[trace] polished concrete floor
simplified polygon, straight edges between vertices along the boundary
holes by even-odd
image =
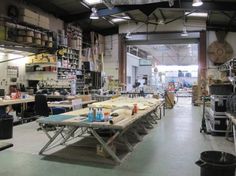
[[[60,160],[56,158],[52,160],[48,160],[44,157],[37,154],[37,153],[47,139],[42,133],[36,131],[37,127],[36,123],[31,123],[24,125],[14,127],[14,138],[10,141],[14,143],[14,147],[10,149],[0,152],[0,176],[40,176],[44,175],[51,176],[60,176],[64,175],[71,176],[78,176],[82,175],[93,176],[116,176],[120,175],[139,176],[200,176],[200,171],[199,167],[195,165],[195,161],[197,161],[201,152],[207,150],[217,150],[229,152],[234,154],[233,144],[225,140],[224,137],[215,137],[199,133],[199,129],[201,120],[201,108],[192,106],[189,99],[181,99],[177,104],[173,110],[167,110],[166,115],[150,133],[143,138],[143,141],[137,144],[133,152],[128,155],[122,164],[117,166],[101,165],[97,165],[93,163],[81,164],[68,160]]]

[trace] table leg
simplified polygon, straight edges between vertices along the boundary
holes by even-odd
[[[233,133],[234,141],[235,151],[236,153],[236,131],[234,123],[233,126]]]
[[[93,128],[90,128],[91,131],[94,136],[98,141],[104,148],[108,153],[116,162],[121,163],[121,161],[117,155],[115,153],[109,146],[98,134]],[[112,136],[118,135],[116,134],[120,132],[118,132],[114,135]],[[109,139],[108,141],[110,141]],[[114,138],[113,139],[114,141]]]
[[[233,124],[231,119],[229,117],[229,120],[226,132],[226,136],[225,136],[228,141],[229,138],[229,134],[231,130],[232,132],[232,128]]]
[[[78,128],[79,127],[74,127],[72,128],[71,126],[71,128],[68,132],[66,136],[65,136],[63,140],[60,144],[62,145],[65,144],[65,143],[74,133]]]
[[[163,109],[163,116],[165,116],[165,103],[162,105]]]
[[[133,151],[133,146],[129,143],[126,135],[122,135],[120,138],[124,143],[127,148],[130,152]]]
[[[54,136],[50,138],[50,139],[46,144],[40,151],[39,154],[42,154],[52,143],[64,129],[66,127],[61,127],[54,135]]]

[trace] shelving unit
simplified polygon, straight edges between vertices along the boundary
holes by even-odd
[[[57,65],[58,79],[76,79],[76,76],[80,70],[80,51],[78,50],[73,49],[69,48],[62,47],[58,50],[57,55]]]
[[[234,58],[230,60],[223,64],[219,66],[218,70],[222,72],[226,72],[228,76],[229,81],[232,83],[233,87],[233,91],[235,94],[236,90],[236,58]]]
[[[33,25],[25,22],[17,21],[14,20],[10,18],[2,17],[0,19],[0,32],[1,30],[0,44],[4,46],[5,47],[13,47],[18,50],[34,52],[42,51],[53,50],[55,38],[52,31],[43,28],[39,26]]]

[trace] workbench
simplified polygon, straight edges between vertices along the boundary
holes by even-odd
[[[0,106],[5,106],[17,104],[24,104],[28,103],[33,102],[35,101],[34,97],[30,97],[32,98],[18,99],[4,100],[0,100]]]
[[[48,102],[48,107],[58,107],[72,109],[73,107],[72,102],[71,101],[65,102],[67,101],[64,101],[60,102]],[[97,101],[95,100],[91,100],[87,101],[82,101],[82,106],[88,106],[86,105],[94,103]]]
[[[111,145],[118,140],[121,140],[126,148],[130,151],[134,150],[127,138],[127,133],[130,132],[140,141],[140,134],[138,133],[138,129],[142,129],[143,131],[147,131],[147,128],[153,128],[153,125],[158,123],[157,122],[160,118],[158,114],[159,108],[162,108],[163,104],[163,100],[162,99],[154,101],[155,103],[151,105],[149,101],[149,106],[144,109],[140,110],[136,114],[126,117],[122,120],[114,124],[110,124],[109,122],[89,122],[87,119],[88,108],[68,112],[63,114],[51,116],[45,118],[39,119],[37,121],[49,139],[49,140],[39,153],[39,154],[43,154],[43,152],[50,148],[52,144],[56,145],[60,144],[63,145],[72,138],[79,137],[84,137],[84,133],[85,134],[89,132],[95,138],[114,161],[121,163],[121,159],[117,155],[112,149]],[[97,129],[102,129],[111,130],[113,135],[108,139],[101,136],[97,133]],[[45,126],[47,125],[53,125],[57,129],[53,135],[50,135]],[[102,104],[113,104],[117,101],[121,101],[121,99],[116,99],[106,101]],[[111,111],[111,109],[106,109],[103,111]],[[66,128],[66,134],[64,132]],[[54,142],[57,141],[57,143]]]
[[[228,131],[233,131],[233,138],[235,149],[235,153],[236,151],[236,114],[227,113],[227,111],[225,114],[229,119],[227,130]],[[226,135],[226,139],[230,138],[229,137],[229,132],[227,132]]]

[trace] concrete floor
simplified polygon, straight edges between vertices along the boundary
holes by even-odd
[[[0,176],[40,176],[44,175],[57,176],[78,176],[82,175],[93,176],[112,176],[120,175],[139,176],[188,176],[186,175],[196,176],[200,176],[200,169],[194,164],[198,159],[201,152],[207,150],[217,150],[229,152],[234,154],[233,144],[225,140],[224,137],[215,137],[198,133],[201,120],[201,108],[192,106],[189,99],[181,99],[177,104],[174,109],[168,110],[166,115],[153,130],[151,130],[149,134],[145,136],[142,142],[138,143],[133,152],[129,154],[121,165],[116,166],[89,164],[79,164],[73,161],[56,159],[50,160],[46,160],[43,156],[39,156],[37,153],[47,139],[42,133],[36,131],[37,127],[36,123],[31,123],[14,127],[14,137],[11,141],[16,145],[13,148],[0,152]]]

